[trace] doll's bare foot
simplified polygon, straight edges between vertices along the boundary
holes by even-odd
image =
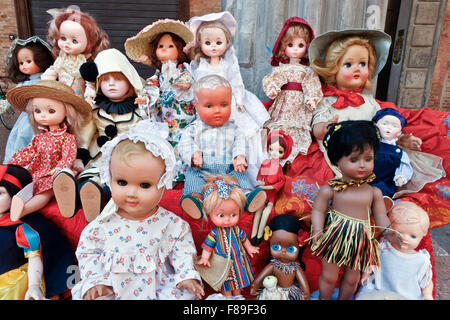
[[[24,211],[25,201],[21,198],[17,196],[13,196],[12,201],[11,199],[10,217],[12,221],[17,221],[25,215],[23,215]]]
[[[201,199],[201,195],[192,194],[188,194],[188,195],[183,196],[180,201],[180,205],[184,212],[194,219],[198,220],[202,218],[203,216],[203,203]]]
[[[80,190],[80,197],[83,210],[87,221],[90,222],[96,218],[100,214],[101,210],[102,196],[102,192],[99,186],[94,183],[89,181],[84,184]]]
[[[76,212],[76,200],[77,190],[76,183],[75,179],[71,173],[65,171],[61,171],[54,179],[53,184],[53,188],[57,205],[61,215],[67,218],[71,218]]]
[[[248,212],[254,212],[260,209],[264,206],[267,196],[266,192],[260,188],[257,188],[252,191],[246,193],[247,202],[245,210]]]

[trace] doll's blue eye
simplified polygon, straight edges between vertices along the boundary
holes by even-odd
[[[294,246],[288,246],[287,249],[288,252],[291,253],[295,253],[297,250],[298,249]]]
[[[365,67],[366,65],[366,63],[365,62],[361,62],[360,65],[361,67]]]
[[[346,68],[350,68],[351,66],[351,64],[349,63],[345,63],[344,66]]]
[[[280,251],[281,250],[281,246],[278,244],[272,244],[272,250],[276,251]]]

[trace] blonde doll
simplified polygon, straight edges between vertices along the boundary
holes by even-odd
[[[136,100],[145,116],[151,117],[154,121],[167,123],[169,127],[169,141],[175,149],[177,160],[177,175],[174,182],[180,182],[185,180],[186,165],[182,161],[178,151],[178,144],[181,138],[182,130],[196,118],[195,109],[193,105],[192,79],[189,69],[188,58],[183,51],[184,46],[192,41],[193,35],[189,28],[182,22],[170,19],[165,19],[157,21],[141,30],[137,35],[128,39],[125,43],[126,54],[133,60],[147,65],[157,69],[154,75],[146,80],[143,90]]]
[[[87,61],[92,61],[100,51],[109,47],[109,39],[107,34],[99,28],[95,20],[89,14],[70,8],[62,10],[55,10],[54,18],[49,22],[48,39],[53,48],[52,52],[56,59],[53,65],[46,70],[42,76],[42,80],[57,80],[67,85],[73,89],[76,95],[83,97],[85,96],[86,84],[79,72],[80,66]],[[92,104],[93,102],[92,92],[88,91],[86,95],[88,102]]]
[[[312,68],[310,68],[307,56],[309,44],[314,38],[314,33],[307,21],[298,17],[291,17],[285,22],[274,46],[271,61],[271,65],[275,67],[272,72],[264,77],[262,82],[264,91],[268,97],[274,100],[269,109],[270,118],[264,126],[269,130],[282,129],[293,137],[294,143],[291,154],[284,162],[292,162],[299,153],[306,154],[311,143],[311,126],[312,114],[322,97],[321,84],[319,78]]]
[[[369,279],[367,274],[363,277],[364,285],[358,293],[358,299],[363,299],[364,296],[370,296],[379,291],[386,291],[393,292],[409,300],[433,300],[433,296],[432,267],[429,253],[424,249],[416,251],[423,237],[427,235],[430,222],[428,215],[424,210],[412,202],[408,201],[401,201],[394,205],[391,210],[389,216],[391,223],[391,228],[401,233],[404,242],[400,247],[384,238],[380,243],[381,250],[380,253],[381,269],[377,270]]]
[[[244,230],[238,227],[240,217],[243,213],[246,201],[246,198],[244,193],[237,183],[237,179],[229,176],[209,176],[203,188],[204,195],[203,210],[206,212],[205,219],[210,219],[215,226],[211,231],[203,243],[201,258],[196,262],[200,266],[211,267],[209,260],[213,253],[225,257],[229,256],[232,262],[221,288],[221,295],[228,297],[232,296],[236,298],[241,295],[241,289],[250,285],[254,277],[248,254],[251,258],[255,254],[259,252],[259,248],[252,246]]]
[[[13,107],[21,111],[26,110],[30,118],[30,122],[36,134],[30,144],[13,155],[9,162],[23,167],[28,166],[28,170],[33,174],[33,196],[29,199],[23,199],[17,195],[12,199],[11,208],[11,219],[15,221],[28,214],[43,208],[50,200],[54,194],[52,187],[53,176],[66,167],[71,169],[77,153],[77,135],[81,120],[90,114],[90,105],[75,94],[71,88],[57,81],[42,80],[33,85],[22,86],[10,90],[7,95],[7,99]]]
[[[129,131],[120,135],[103,146],[100,169],[101,181],[111,187],[112,198],[100,215],[83,230],[76,252],[80,268],[81,279],[72,290],[73,299],[134,299],[190,299],[199,298],[204,294],[199,275],[193,267],[193,256],[195,248],[189,224],[177,216],[158,205],[166,189],[172,187],[172,180],[175,174],[175,157],[172,146],[166,141],[168,132],[167,125],[143,120],[132,126]]]
[[[269,115],[261,101],[252,93],[245,89],[241,75],[238,62],[232,42],[235,34],[237,24],[234,18],[227,10],[223,12],[209,14],[199,17],[194,17],[189,20],[188,24],[195,36],[194,41],[184,49],[186,51],[190,49],[195,56],[190,65],[194,79],[197,80],[208,74],[216,74],[220,75],[229,81],[232,87],[232,110],[230,118],[245,135],[248,145],[248,158],[249,164],[248,171],[254,185],[256,186],[256,176],[260,165],[265,156],[262,150],[261,137],[261,131],[264,123],[269,119]]]

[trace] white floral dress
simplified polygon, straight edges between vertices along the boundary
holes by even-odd
[[[177,290],[176,285],[180,282],[187,279],[197,279],[201,281],[198,273],[193,266],[193,256],[196,251],[189,224],[171,212],[159,207],[157,212],[145,220],[129,220],[118,215],[115,203],[111,200],[99,216],[86,227],[82,232],[76,253],[79,262],[81,281],[76,284],[72,290],[72,299],[81,299],[86,292],[95,285],[101,285],[112,286],[114,293],[114,299],[119,300],[176,299],[193,299],[196,297],[186,290]]]

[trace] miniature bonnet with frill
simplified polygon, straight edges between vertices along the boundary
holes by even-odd
[[[165,186],[167,190],[172,188],[172,182],[176,174],[176,160],[174,150],[172,146],[167,140],[169,132],[167,124],[165,123],[154,122],[149,120],[142,120],[129,127],[128,131],[119,135],[110,141],[106,142],[101,149],[102,155],[99,160],[99,170],[101,182],[109,186],[111,185],[110,165],[112,153],[120,141],[128,139],[136,143],[140,141],[144,143],[147,150],[151,152],[156,157],[160,157],[164,160],[165,166],[165,172],[161,177],[158,183],[158,189]]]

